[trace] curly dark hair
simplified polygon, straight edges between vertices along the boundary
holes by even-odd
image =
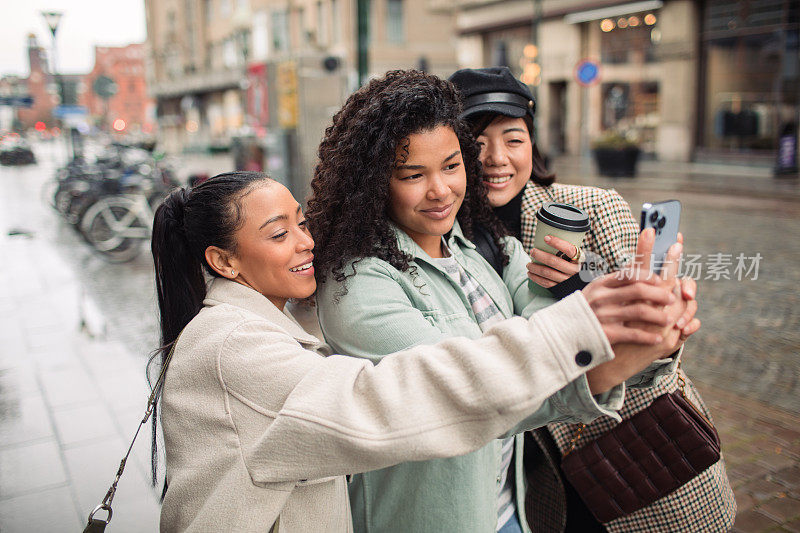
[[[411,257],[400,250],[389,222],[389,182],[396,159],[396,146],[412,134],[429,131],[441,126],[451,127],[458,138],[467,176],[466,195],[457,216],[465,237],[472,239],[478,224],[486,229],[502,252],[501,237],[507,234],[490,207],[481,177],[480,150],[467,125],[458,118],[462,110],[459,97],[452,83],[417,70],[393,70],[380,79],[375,79],[351,95],[326,130],[318,152],[319,160],[311,183],[312,195],[308,202],[306,217],[315,242],[315,269],[318,282],[323,283],[329,275],[340,283],[354,273],[345,273],[345,266],[353,260],[375,255],[403,272],[409,270]]]

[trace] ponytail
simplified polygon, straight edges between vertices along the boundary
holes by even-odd
[[[200,311],[206,295],[206,283],[204,272],[213,277],[220,277],[205,261],[205,250],[212,245],[235,253],[236,245],[234,234],[243,222],[241,199],[258,184],[271,181],[266,175],[256,172],[231,172],[216,176],[191,189],[183,188],[174,190],[155,211],[151,244],[155,273],[155,280],[160,317],[160,346],[153,354],[148,363],[148,377],[160,373],[152,368],[157,361],[163,367],[167,356],[182,330]],[[153,487],[157,482],[157,426],[160,391],[156,391],[152,414],[151,469]],[[165,479],[161,499],[165,494],[168,486]],[[155,385],[150,381],[151,388]]]
[[[192,251],[184,224],[186,206],[190,193],[184,187],[172,192],[156,210],[151,245],[155,271],[155,279],[160,316],[161,335],[160,346],[162,357],[166,355],[179,334],[188,323],[200,310],[206,290],[200,259]]]

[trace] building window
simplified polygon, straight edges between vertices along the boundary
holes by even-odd
[[[232,36],[224,40],[223,47],[223,62],[224,66],[230,68],[235,66],[239,63],[239,59],[238,48],[236,45],[235,39]]]
[[[214,44],[210,43],[206,45],[205,56],[205,70],[211,70],[213,66],[213,62]]]
[[[394,44],[401,44],[405,42],[404,25],[405,24],[404,17],[403,0],[387,0],[386,22],[387,42]]]
[[[288,18],[286,10],[280,10],[272,12],[272,28],[273,44],[275,51],[280,52],[289,50],[288,22]]]
[[[704,14],[701,48],[702,81],[701,96],[702,115],[699,120],[699,145],[708,153],[743,152],[750,157],[761,154],[767,160],[772,159],[785,129],[796,123],[800,108],[800,8],[797,2],[738,0],[720,0],[706,3]]]
[[[204,9],[205,13],[206,21],[209,24],[213,23],[214,19],[214,13],[213,4],[214,0],[204,0]]]
[[[167,74],[170,79],[175,79],[179,77],[183,74],[181,61],[178,52],[174,50],[166,52],[166,66]]]
[[[297,22],[297,27],[299,31],[299,38],[301,45],[306,45],[309,41],[309,33],[307,30],[305,16],[306,18],[306,12],[304,7],[299,7],[296,12]]]
[[[239,55],[238,59],[242,64],[246,64],[249,57],[252,51],[252,36],[250,30],[242,30],[235,38],[237,45],[237,50]]]
[[[332,39],[333,43],[339,43],[341,39],[340,14],[340,0],[331,0],[330,4],[331,14]]]
[[[602,119],[603,130],[611,130],[619,132],[634,132],[641,144],[642,150],[649,153],[655,153],[656,131],[660,123],[659,106],[659,86],[655,81],[634,83],[614,82],[603,83],[601,87],[603,96]]]
[[[492,65],[497,66],[506,66],[510,67],[508,44],[505,40],[496,40],[492,49]]]
[[[174,11],[169,11],[167,14],[167,39],[170,44],[173,44],[177,42],[176,15]]]
[[[270,44],[269,14],[265,11],[259,11],[254,14],[253,23],[252,48],[252,58],[255,60],[264,60],[269,56]]]
[[[317,44],[325,47],[328,43],[328,21],[324,10],[325,4],[323,4],[322,0],[318,0],[316,4],[316,18]]]
[[[184,29],[186,37],[186,41],[187,59],[189,64],[194,63],[195,51],[195,34],[194,29],[195,25],[194,14],[194,0],[185,0],[184,5],[185,22]]]
[[[659,14],[647,12],[606,19],[599,22],[601,33],[600,43],[602,62],[608,64],[642,63],[656,61],[655,50],[661,39],[661,34],[658,25]]]

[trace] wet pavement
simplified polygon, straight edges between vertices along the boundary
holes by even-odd
[[[596,176],[591,166],[572,160],[556,161],[557,178],[567,183],[582,183],[618,189],[637,214],[643,203],[676,198],[682,202],[681,229],[685,238],[685,256],[697,258],[694,269],[684,262],[684,270],[698,280],[699,302],[698,316],[704,325],[692,340],[684,365],[692,377],[725,390],[753,398],[796,413],[800,413],[800,253],[800,180],[775,179],[763,171],[755,171],[750,178],[716,174],[684,174],[672,177],[673,165],[661,164],[664,177],[657,179],[650,175],[658,171],[653,161],[644,177],[611,179]],[[704,191],[686,190],[689,181],[695,183],[715,183]],[[731,179],[730,194],[722,195],[714,191],[726,179]],[[744,269],[736,270],[739,256],[744,258]],[[754,190],[744,189],[745,182]],[[757,268],[751,268],[759,257]]]
[[[0,531],[74,531],[84,525],[86,514],[101,500],[143,412],[149,390],[143,369],[148,355],[158,342],[151,260],[146,252],[128,264],[109,264],[96,256],[43,200],[42,188],[52,175],[59,150],[57,145],[37,146],[40,163],[34,167],[0,167],[0,243],[5,261],[0,262],[0,340]],[[609,180],[596,177],[590,167],[578,160],[558,160],[555,165],[563,181],[615,186],[636,209],[642,202],[676,197],[683,202],[687,254],[700,254],[706,263],[711,253],[761,255],[757,278],[736,279],[731,264],[730,280],[699,279],[702,328],[686,349],[685,368],[699,386],[715,417],[739,506],[736,531],[800,531],[800,313],[798,309],[800,202],[795,181],[773,182],[763,170],[739,169],[726,189],[721,168],[647,166],[645,176],[632,180]],[[117,495],[111,531],[151,531],[157,529],[158,505],[155,490],[149,486],[149,432],[146,428],[137,443]],[[228,159],[194,157],[181,164],[184,173],[209,167],[212,173],[225,169]]]
[[[144,357],[139,347],[154,334],[151,270],[146,261],[111,266],[93,256],[73,231],[63,225],[41,199],[42,186],[51,175],[58,146],[47,145],[36,148],[40,163],[37,167],[0,168],[0,245],[4,261],[0,262],[0,423],[0,531],[77,531],[84,527],[88,513],[101,501],[112,480],[146,404],[148,391],[143,366]],[[159,509],[156,494],[147,481],[149,468],[148,431],[144,432],[118,488],[111,531],[156,531]]]
[[[685,236],[685,256],[699,256],[703,270],[686,268],[698,280],[700,330],[687,344],[682,364],[709,404],[722,440],[728,471],[737,498],[738,510],[735,532],[800,531],[800,323],[800,200],[800,179],[774,179],[768,169],[645,162],[640,176],[633,178],[600,178],[589,161],[567,158],[554,162],[559,181],[618,189],[637,214],[643,203],[677,198],[683,205],[681,228]],[[752,258],[761,255],[757,271],[736,273],[737,257]]]

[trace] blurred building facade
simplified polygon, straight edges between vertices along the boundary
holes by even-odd
[[[83,76],[75,74],[54,74],[48,61],[48,57],[44,47],[40,46],[34,34],[29,34],[27,38],[27,50],[29,66],[29,75],[25,78],[14,76],[4,76],[0,82],[0,95],[32,98],[32,105],[28,107],[15,107],[11,110],[13,117],[11,122],[13,129],[22,130],[32,128],[39,122],[45,128],[53,128],[60,123],[54,112],[59,105],[74,106],[79,103],[80,94],[83,89]]]
[[[798,121],[800,87],[799,56],[800,2],[785,0],[368,0],[369,75],[380,75],[392,68],[422,67],[444,77],[458,68],[506,65],[531,86],[538,100],[537,137],[543,149],[552,154],[588,154],[592,141],[605,132],[617,132],[638,140],[645,154],[666,161],[736,161],[769,164],[784,131]],[[265,153],[263,167],[270,172],[307,185],[323,130],[346,97],[357,85],[356,0],[146,0],[148,34],[146,68],[163,144],[169,151],[227,148],[240,137],[256,136]],[[598,66],[597,78],[578,81],[576,67],[587,60]]]
[[[800,90],[798,35],[800,28],[800,2],[788,0],[650,0],[627,2],[595,0],[459,0],[457,19],[459,62],[463,68],[505,64],[532,87],[538,99],[537,136],[544,149],[551,153],[586,153],[593,139],[609,129],[638,139],[644,152],[666,161],[772,161],[783,131],[798,121]],[[575,70],[584,59],[598,64],[599,77],[586,85],[578,81]]]
[[[155,116],[153,100],[147,97],[145,73],[145,48],[143,44],[133,44],[122,47],[95,47],[95,66],[89,74],[66,74],[53,72],[45,49],[38,42],[34,34],[30,34],[27,39],[29,77],[5,76],[0,80],[0,96],[32,97],[32,106],[10,108],[12,116],[10,120],[2,120],[15,129],[22,130],[32,128],[38,123],[48,129],[62,125],[88,127],[87,120],[108,131],[112,131],[115,123],[119,126],[116,131],[120,133],[151,133],[154,121],[148,115]],[[97,80],[104,76],[113,86],[114,94],[105,99],[96,92]]]
[[[26,79],[16,75],[4,75],[0,77],[0,97],[7,97],[24,98],[29,97]],[[18,106],[0,105],[0,130],[19,130],[23,127],[18,116]]]
[[[151,134],[154,126],[154,102],[147,94],[145,71],[145,44],[137,43],[121,47],[95,46],[95,63],[93,69],[84,78],[80,101],[86,108],[95,125],[106,131],[115,131],[136,134]],[[103,91],[109,88],[103,84],[111,86],[109,94]]]
[[[149,91],[156,101],[160,140],[168,151],[222,149],[252,135],[265,152],[264,168],[279,179],[285,179],[297,195],[305,194],[322,135],[333,114],[358,85],[357,66],[356,1],[346,0],[146,0]],[[445,77],[457,68],[454,8],[452,0],[372,0],[368,2],[369,74],[380,75],[392,68],[423,67]]]
[[[37,122],[42,122],[49,126],[54,126],[52,111],[59,102],[58,88],[55,77],[51,74],[45,49],[40,46],[34,34],[29,34],[27,38],[27,51],[29,67],[29,74],[27,78],[9,77],[6,81],[10,86],[9,91],[15,93],[14,96],[29,96],[33,98],[33,106],[26,108],[22,107],[17,109],[15,120],[17,128],[31,129]]]

